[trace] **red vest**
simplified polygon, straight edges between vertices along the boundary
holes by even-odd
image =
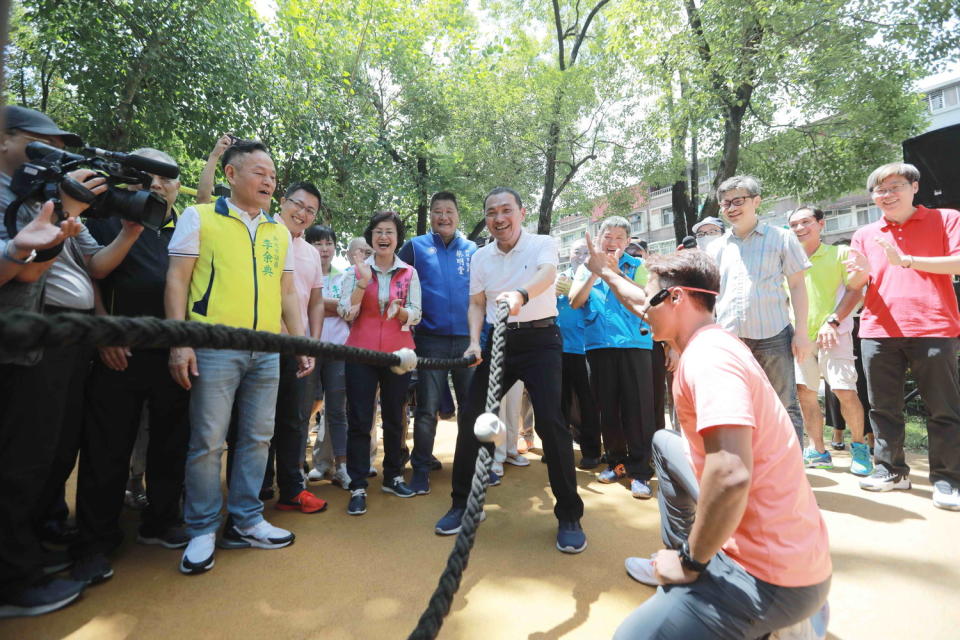
[[[378,297],[378,278],[383,277],[374,271],[373,278],[367,287],[361,300],[359,313],[352,325],[349,336],[345,345],[383,352],[392,352],[405,347],[412,349],[416,348],[410,331],[401,331],[402,324],[396,317],[388,319],[385,311],[381,315]],[[405,307],[408,292],[414,269],[406,267],[395,271],[390,282],[390,300],[400,299]]]

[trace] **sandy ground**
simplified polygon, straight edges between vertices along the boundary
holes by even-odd
[[[455,424],[442,422],[436,449],[445,469],[432,475],[433,494],[405,500],[380,492],[378,479],[372,480],[367,514],[357,518],[345,514],[348,493],[323,481],[310,487],[331,505],[321,514],[280,513],[268,504],[265,513],[270,520],[297,533],[296,545],[280,550],[219,550],[213,571],[193,578],[177,571],[180,552],[134,544],[136,513],[124,512],[128,541],[114,558],[115,577],[87,591],[73,606],[40,618],[0,621],[0,638],[94,640],[193,638],[340,639],[405,638],[415,625],[434,588],[455,539],[435,536],[432,525],[447,509]],[[609,638],[623,617],[655,592],[632,581],[624,572],[623,559],[630,555],[648,555],[659,548],[657,501],[635,501],[625,484],[600,485],[592,472],[577,471],[590,547],[577,557],[561,554],[553,547],[556,525],[545,469],[534,449],[529,468],[507,467],[505,482],[488,493],[488,519],[481,527],[463,582],[441,632],[441,638],[496,639]],[[911,455],[913,490],[876,495],[861,491],[847,469],[849,456],[839,453],[833,470],[807,473],[829,527],[835,571],[831,596],[830,638],[857,640],[865,638],[960,639],[960,515],[933,508],[925,458]]]

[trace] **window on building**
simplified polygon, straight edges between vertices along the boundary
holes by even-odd
[[[668,226],[673,225],[673,212],[672,207],[666,207],[661,210],[661,226]]]
[[[939,111],[945,108],[944,101],[944,92],[942,89],[938,89],[929,93],[927,99],[930,111],[935,112]]]
[[[868,205],[870,206],[858,207],[857,214],[857,218],[858,226],[862,226],[878,220],[881,216],[881,211],[877,206],[873,205]]]
[[[960,99],[960,85],[956,85],[945,90],[944,97],[944,103],[946,108],[955,107],[958,103],[958,99]]]
[[[643,212],[636,212],[630,216],[631,235],[645,232],[645,216]]]

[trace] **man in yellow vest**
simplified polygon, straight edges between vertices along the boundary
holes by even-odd
[[[294,264],[290,232],[267,212],[277,183],[274,164],[262,142],[239,141],[224,152],[221,162],[231,189],[232,196],[185,209],[169,245],[170,262],[165,293],[166,317],[280,333],[282,320],[290,335],[303,336],[304,331],[293,279]],[[279,377],[279,355],[274,353],[180,347],[170,349],[170,375],[191,393],[190,410],[191,434],[186,463],[184,515],[190,540],[179,566],[183,573],[196,575],[212,568],[222,502],[220,480],[222,454],[235,397],[238,425],[227,504],[229,516],[219,547],[277,549],[293,543],[294,534],[269,524],[262,516],[263,505],[258,496],[274,431],[274,418]],[[313,358],[298,356],[298,376],[308,375],[313,367]]]

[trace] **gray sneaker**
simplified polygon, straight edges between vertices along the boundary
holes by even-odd
[[[946,481],[939,480],[934,483],[933,502],[935,506],[941,509],[955,511],[960,511],[960,489],[952,486]]]

